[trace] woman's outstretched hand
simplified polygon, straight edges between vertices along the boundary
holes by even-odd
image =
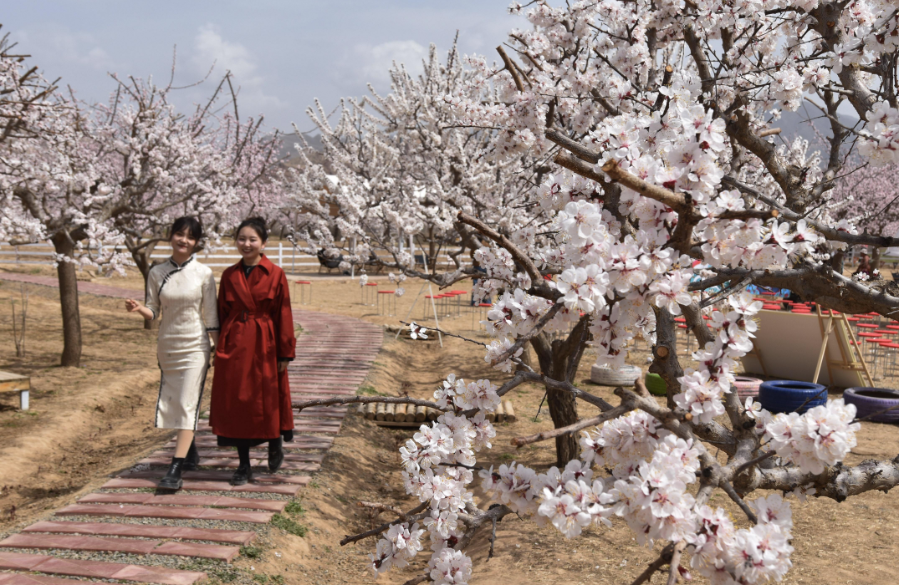
[[[282,373],[286,371],[289,363],[288,361],[279,361],[278,364],[278,373]]]
[[[139,302],[132,299],[127,299],[125,302],[125,307],[128,312],[133,313],[135,312],[140,314],[145,320],[153,320],[155,316],[151,310]]]

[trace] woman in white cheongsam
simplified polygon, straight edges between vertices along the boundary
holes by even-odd
[[[139,314],[148,320],[161,319],[158,337],[157,355],[161,376],[155,419],[155,427],[179,430],[174,457],[167,473],[159,483],[160,488],[176,490],[182,487],[182,471],[197,469],[199,461],[194,438],[211,353],[210,334],[217,342],[219,327],[216,298],[216,286],[211,269],[197,261],[194,254],[203,235],[199,220],[191,216],[176,219],[171,229],[172,257],[151,269],[147,280],[146,305],[130,299],[126,301],[126,310]]]

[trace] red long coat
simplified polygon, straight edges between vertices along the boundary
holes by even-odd
[[[278,358],[294,358],[296,345],[287,279],[283,270],[263,256],[258,266],[246,277],[240,263],[226,269],[222,275],[218,300],[221,331],[215,354],[214,375],[210,414],[210,424],[214,433],[228,438],[271,439],[279,437],[282,430],[293,430],[294,424],[287,371],[278,374],[277,364]]]

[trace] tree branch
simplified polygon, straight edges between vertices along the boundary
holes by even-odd
[[[605,412],[593,418],[581,420],[574,424],[565,427],[548,430],[529,436],[513,438],[510,442],[513,446],[520,447],[526,445],[543,441],[567,434],[574,433],[589,427],[596,426],[621,416],[628,412],[629,408],[622,405]]]
[[[404,397],[367,397],[356,396],[352,397],[338,397],[326,399],[320,399],[303,402],[294,402],[293,407],[299,412],[306,408],[320,406],[360,403],[410,404],[418,406],[428,407],[440,411],[447,411],[448,409],[440,406],[436,403],[429,401]]]
[[[368,537],[375,536],[388,529],[392,525],[399,523],[406,522],[419,519],[412,517],[418,515],[427,509],[430,503],[425,502],[405,513],[404,518],[399,518],[391,522],[387,523],[368,531],[352,536],[346,536],[339,544],[343,546],[360,540]]]

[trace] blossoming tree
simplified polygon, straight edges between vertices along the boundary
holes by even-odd
[[[856,158],[844,165],[850,170],[838,178],[831,193],[833,201],[833,215],[837,220],[846,219],[860,231],[869,234],[897,235],[899,231],[899,187],[896,182],[896,178],[899,174],[899,165],[894,163],[883,166],[874,166]],[[879,246],[873,246],[872,255],[872,267],[879,268],[882,250]]]
[[[51,240],[57,253],[57,263],[64,336],[63,365],[76,366],[80,363],[81,345],[80,317],[78,307],[76,272],[74,262],[80,241],[116,240],[118,236],[106,226],[96,221],[89,210],[105,194],[105,187],[96,184],[90,164],[81,165],[77,172],[74,168],[84,162],[78,159],[75,147],[83,136],[80,113],[64,100],[52,94],[54,88],[35,73],[34,67],[22,73],[22,58],[10,56],[4,50],[0,58],[1,109],[5,127],[0,152],[0,199],[0,240],[20,243]]]
[[[238,117],[237,96],[228,72],[206,102],[198,105],[189,117],[177,111],[169,101],[173,86],[158,87],[152,82],[131,78],[126,82],[121,80],[108,105],[92,105],[93,132],[88,146],[97,161],[102,162],[103,182],[117,189],[109,198],[109,216],[115,228],[124,235],[124,244],[146,281],[152,263],[151,257],[157,244],[168,239],[167,231],[173,219],[181,215],[195,215],[203,221],[209,240],[215,242],[223,232],[233,228],[243,217],[252,213],[273,215],[272,209],[282,205],[283,190],[278,167],[279,134],[266,134],[262,126],[263,117],[242,123]]]
[[[457,230],[455,213],[460,210],[484,210],[494,222],[509,225],[514,214],[509,205],[513,200],[520,201],[521,182],[515,174],[522,167],[516,162],[491,162],[479,157],[492,140],[489,133],[457,126],[443,96],[467,85],[474,72],[464,67],[454,45],[443,63],[432,45],[421,76],[412,76],[402,65],[391,68],[392,90],[384,97],[370,88],[371,96],[343,101],[337,124],[331,124],[322,108],[306,111],[321,133],[322,151],[314,160],[301,151],[301,167],[293,186],[294,207],[305,213],[293,221],[296,236],[316,248],[336,248],[359,263],[369,260],[369,251],[375,247],[393,254],[386,266],[414,270],[412,258],[405,254],[410,239],[423,247],[431,268],[439,253],[455,246],[456,267],[461,267],[461,254],[480,245],[467,241],[472,231],[463,226],[461,235]],[[351,250],[349,243],[355,241],[357,249]]]
[[[146,280],[154,247],[168,236],[165,232],[174,217],[188,213],[205,219],[213,238],[236,223],[235,210],[269,205],[281,192],[275,171],[278,138],[266,136],[260,131],[261,119],[241,124],[236,116],[236,95],[231,94],[235,115],[218,116],[217,98],[231,77],[227,75],[209,100],[188,117],[178,112],[167,100],[173,86],[157,87],[153,82],[135,79],[121,80],[108,105],[84,104],[74,99],[58,99],[51,104],[55,116],[45,116],[38,139],[13,142],[3,163],[6,180],[3,232],[22,241],[50,240],[55,247],[64,329],[63,365],[74,366],[80,364],[81,337],[76,278],[76,264],[121,271],[127,264],[136,264]]]
[[[617,388],[615,405],[578,388],[571,380],[524,368],[499,387],[486,380],[466,382],[449,375],[430,401],[372,398],[337,399],[310,403],[390,401],[428,405],[445,413],[401,447],[406,491],[422,503],[395,521],[343,541],[381,534],[370,564],[375,573],[406,566],[422,549],[426,533],[433,553],[420,580],[464,584],[474,570],[465,550],[475,535],[511,513],[553,526],[572,539],[588,525],[624,521],[643,545],[662,544],[658,558],[636,580],[642,583],[667,566],[669,584],[691,576],[689,568],[713,581],[748,583],[780,580],[790,568],[792,529],[790,494],[842,500],[870,490],[888,491],[899,483],[899,459],[842,465],[860,426],[853,406],[836,399],[802,413],[772,414],[750,401],[741,406],[732,387],[737,361],[750,350],[759,304],[743,289],[750,284],[790,289],[828,309],[894,315],[899,301],[889,290],[854,282],[833,269],[840,251],[851,245],[894,246],[896,238],[859,232],[847,219],[837,220],[829,198],[846,156],[854,151],[877,166],[899,158],[899,111],[896,98],[899,10],[888,0],[827,1],[815,0],[736,1],[682,0],[571,2],[560,8],[538,0],[511,10],[524,11],[534,28],[512,31],[497,68],[478,56],[468,62],[482,74],[445,98],[456,110],[459,124],[492,129],[494,159],[551,157],[555,167],[535,191],[545,218],[539,232],[512,234],[462,211],[456,218],[488,242],[476,252],[488,274],[484,287],[503,291],[489,317],[496,339],[487,350],[488,362],[508,371],[522,345],[540,332],[567,331],[580,326],[603,364],[615,369],[626,363],[634,336],[652,343],[652,370],[664,378],[669,394],[661,404],[637,380],[634,389]],[[579,456],[541,473],[518,463],[486,468],[477,464],[477,453],[489,448],[495,432],[485,417],[512,388],[529,381],[542,383],[601,409],[598,417],[513,442],[520,445],[582,431]],[[809,152],[804,140],[778,148],[769,137],[777,109],[795,110],[803,100],[815,105],[830,122],[831,135],[824,153]],[[673,325],[680,314],[699,343],[694,368],[683,368]],[[746,518],[738,521],[708,503],[717,490],[732,500]],[[836,112],[845,101],[865,123],[858,128],[844,128]],[[477,503],[469,488],[477,476],[490,499]],[[484,86],[492,84],[496,99],[483,101]],[[711,298],[698,295],[713,286],[724,288]]]
[[[479,227],[490,225],[511,236],[511,241],[523,245],[533,238],[546,215],[536,201],[532,184],[539,183],[550,167],[525,154],[507,157],[496,157],[494,131],[457,122],[446,95],[464,91],[481,102],[495,102],[497,92],[483,83],[477,69],[464,66],[454,46],[442,63],[433,46],[421,76],[412,76],[400,65],[391,69],[392,91],[384,97],[375,93],[361,101],[347,100],[336,125],[329,124],[323,111],[309,113],[321,131],[323,150],[317,163],[306,157],[293,186],[295,215],[293,221],[298,238],[312,244],[313,252],[321,248],[339,249],[342,240],[345,260],[360,263],[369,260],[369,251],[382,250],[391,255],[381,262],[408,275],[428,279],[443,287],[480,273],[460,262],[466,252],[480,265],[497,262],[496,254],[510,264],[510,270],[485,282],[476,295],[485,298],[504,288],[530,287],[531,276],[502,249],[492,252],[482,246],[485,238]],[[547,333],[538,332],[529,339],[543,371],[556,378],[572,377],[583,355],[587,343],[585,319],[554,341]],[[549,412],[554,424],[561,427],[577,422],[576,403],[569,393],[547,388]],[[559,462],[567,462],[578,454],[576,437],[560,436],[556,438]],[[410,257],[407,237],[417,241],[429,262],[427,273]],[[452,252],[456,267],[447,272],[438,271],[433,260],[444,250]],[[491,324],[505,321],[506,306],[498,305],[491,311]],[[478,228],[459,220],[459,212],[478,220]],[[536,315],[545,309],[535,297],[532,308]]]

